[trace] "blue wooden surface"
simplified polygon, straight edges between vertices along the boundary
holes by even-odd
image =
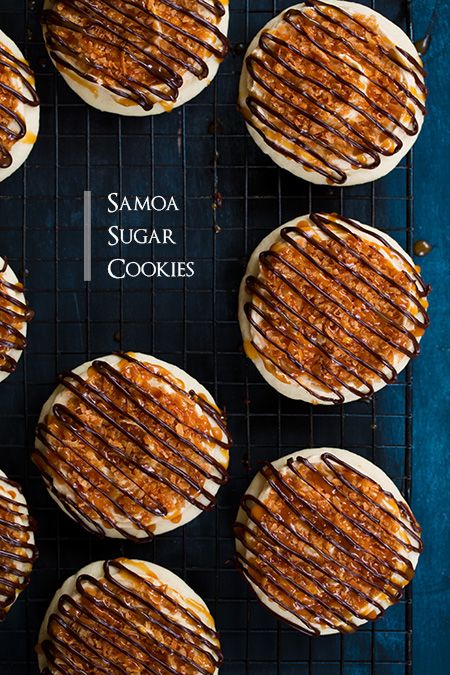
[[[448,49],[450,29],[450,2],[441,0],[432,30],[433,42],[424,62],[428,71],[429,99],[429,115],[415,149],[415,225],[416,239],[425,239],[434,245],[432,253],[421,262],[424,277],[432,284],[433,290],[430,300],[431,325],[423,344],[423,352],[414,369],[414,409],[413,506],[416,514],[424,528],[425,549],[414,584],[414,675],[444,675],[450,672],[450,540],[449,515],[450,462],[449,457],[450,413],[448,375],[450,367],[448,329],[448,319],[450,308],[450,291],[448,285],[450,274],[450,192],[449,188],[450,168],[449,140],[450,136],[450,95]],[[427,30],[434,4],[428,0],[413,0],[415,38],[420,38]]]

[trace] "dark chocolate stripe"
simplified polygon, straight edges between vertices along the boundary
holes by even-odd
[[[155,394],[144,389],[118,369],[103,361],[95,361],[91,367],[102,379],[96,387],[71,371],[60,378],[62,386],[94,414],[93,421],[89,423],[68,405],[54,404],[51,413],[64,430],[64,435],[59,436],[48,426],[48,419],[39,424],[36,435],[42,446],[35,449],[33,459],[39,468],[50,491],[79,523],[102,536],[103,530],[99,523],[102,519],[122,536],[132,538],[111,513],[101,512],[90,500],[89,493],[96,492],[134,528],[143,536],[133,537],[140,541],[153,538],[152,532],[137,516],[133,516],[130,507],[155,516],[167,516],[167,510],[157,494],[153,495],[144,484],[149,479],[155,481],[170,493],[180,496],[186,501],[201,510],[209,510],[216,504],[216,498],[205,486],[207,480],[222,486],[227,480],[227,470],[201,446],[204,441],[226,449],[230,447],[231,441],[221,414],[194,392],[186,392],[162,373],[153,372],[150,366],[140,362],[130,354],[120,354],[120,358],[138,367],[144,377],[152,378],[170,389],[169,395],[179,396],[191,406],[198,405],[209,424],[220,429],[226,440],[219,439],[185,422],[172,410],[162,404]],[[99,432],[95,420],[101,421],[118,431],[121,439],[131,444],[133,452],[112,445],[105,430]],[[139,439],[138,434],[130,432],[130,427],[144,433],[162,452],[158,453]],[[88,488],[71,497],[73,473]],[[189,430],[197,436],[197,442],[183,437],[180,426]],[[76,464],[64,457],[64,449],[69,449],[77,458]],[[78,452],[72,441],[80,442],[88,452]],[[115,395],[126,401],[126,408],[115,403]],[[113,398],[105,393],[105,385],[111,387],[114,393]],[[67,490],[56,487],[55,477],[59,485],[64,484]],[[113,476],[108,470],[112,464],[116,472]],[[88,514],[91,509],[95,512],[96,518]]]
[[[16,350],[21,351],[25,349],[27,342],[23,334],[15,327],[10,324],[11,320],[15,321],[19,320],[23,323],[28,323],[33,319],[34,313],[27,304],[16,299],[12,293],[23,293],[23,288],[22,284],[16,284],[8,282],[3,276],[8,266],[8,262],[6,258],[0,258],[1,263],[0,276],[0,371],[11,373],[15,371],[17,364],[16,360],[7,352],[11,350]]]
[[[309,215],[312,233],[295,226],[281,229],[280,238],[298,254],[298,264],[291,263],[279,252],[272,250],[262,252],[258,258],[262,270],[271,273],[302,302],[341,330],[347,336],[344,343],[335,332],[332,338],[310,320],[308,313],[301,314],[274,291],[267,278],[250,276],[246,280],[246,287],[251,299],[245,306],[246,316],[253,330],[293,364],[295,377],[266,354],[263,347],[253,338],[251,343],[265,361],[270,361],[274,367],[319,400],[326,402],[341,402],[345,401],[344,390],[363,398],[373,394],[375,381],[380,379],[387,384],[396,380],[397,373],[392,363],[373,349],[370,339],[363,338],[344,326],[331,312],[316,303],[289,278],[283,270],[289,271],[306,283],[328,303],[336,307],[366,331],[389,346],[394,352],[413,358],[419,354],[420,348],[415,330],[425,331],[429,323],[428,314],[421,302],[428,294],[429,290],[414,267],[402,252],[398,252],[384,237],[345,217],[315,213]],[[416,289],[416,294],[405,288],[377,267],[364,255],[354,250],[346,241],[349,236],[363,242],[365,235],[369,235],[396,260],[400,260],[405,274]],[[313,345],[325,359],[322,369],[330,375],[329,363],[338,366],[342,374],[334,373],[332,382],[326,381],[318,372],[308,369],[275,339],[274,334],[289,339],[291,344],[300,345],[295,335]],[[377,321],[394,330],[397,337],[393,338],[341,302],[342,295],[362,303]],[[337,275],[328,271],[313,255],[305,250],[302,240],[330,261],[330,266],[352,276],[357,284],[363,284],[363,291],[356,291]],[[302,259],[317,268],[329,281],[326,289],[313,281],[302,269]],[[374,283],[376,278],[388,283],[396,292],[400,291],[407,307],[412,306],[418,311],[416,316]],[[374,292],[381,301],[394,309],[400,318],[396,320],[369,302],[364,289]],[[325,245],[331,240],[363,267],[363,272],[356,271],[353,263],[343,261]],[[351,358],[350,362],[344,362],[329,350],[331,339],[341,352]],[[305,333],[304,328],[313,330],[324,342],[316,341]],[[307,388],[302,381],[305,375],[318,385]],[[359,387],[346,380],[346,374],[358,382]],[[276,319],[272,318],[269,312],[275,313]],[[317,239],[318,233],[326,239]],[[405,324],[412,324],[413,328],[407,328]],[[271,337],[266,326],[271,330]]]
[[[191,675],[212,675],[223,661],[217,633],[198,616],[169,594],[168,590],[128,568],[119,559],[103,563],[103,578],[98,579],[86,574],[80,575],[76,582],[76,595],[70,596],[66,594],[60,597],[57,611],[49,617],[47,629],[49,638],[39,645],[48,662],[43,673],[58,673],[61,661],[67,666],[69,672],[79,673],[89,672],[128,673],[130,668],[137,672],[157,674],[164,672],[175,674],[182,672]],[[150,597],[144,598],[139,592],[139,585],[144,585]],[[123,612],[127,612],[128,620],[124,618]],[[119,576],[125,573],[126,581]],[[79,635],[80,628],[83,632],[83,637]],[[103,648],[108,651],[108,656],[103,652]],[[128,669],[122,667],[123,661]]]
[[[21,486],[5,477],[0,476],[0,621],[5,619],[10,605],[15,601],[16,594],[27,587],[32,567],[38,556],[37,547],[28,541],[29,536],[35,531],[36,525],[34,521],[28,514],[26,504],[21,503],[9,494],[9,491],[22,494]],[[20,569],[19,565],[26,565],[26,569]]]
[[[404,587],[415,574],[406,552],[422,552],[419,526],[410,509],[374,481],[331,453],[322,453],[320,462],[331,472],[334,483],[320,471],[320,466],[300,456],[287,461],[283,469],[305,485],[305,493],[296,492],[282,472],[266,462],[261,473],[287,513],[272,512],[269,506],[258,497],[246,494],[241,501],[241,509],[247,519],[234,525],[235,537],[244,549],[237,553],[237,563],[247,580],[280,608],[294,615],[304,624],[303,631],[311,635],[321,634],[321,626],[344,632],[356,630],[359,620],[368,620],[368,609],[379,618],[385,611],[379,595],[384,594],[389,605],[399,601]],[[397,516],[355,484],[362,477],[380,489],[383,496],[395,502],[402,517]],[[390,531],[390,522],[400,527],[399,534]],[[319,500],[308,501],[308,492],[314,494]],[[261,583],[262,578],[270,581],[270,586]],[[339,558],[333,555],[334,550],[339,552]],[[336,514],[338,521],[333,520],[332,514]],[[293,620],[288,622],[299,628]]]
[[[151,10],[150,5],[136,0],[61,0],[57,11],[55,1],[50,9],[43,14],[47,45],[51,56],[58,65],[69,70],[89,82],[100,84],[111,92],[140,106],[145,110],[152,110],[156,99],[173,103],[177,101],[183,81],[183,73],[187,71],[199,79],[205,79],[210,72],[207,63],[198,52],[205,50],[207,54],[221,60],[226,56],[229,46],[228,41],[216,25],[225,14],[225,6],[219,1],[193,0],[191,8],[187,8],[173,0],[159,0],[161,4],[172,10],[176,18],[170,19]],[[103,67],[87,53],[79,50],[78,39],[88,38],[98,47],[109,46],[119,51],[121,55],[135,66],[136,76],[118,74],[117,69]],[[192,33],[182,25],[185,18],[195,23],[195,29]],[[205,40],[197,34],[201,30],[206,33]],[[187,46],[188,41],[195,44],[194,51]],[[205,10],[215,19],[204,18]]]
[[[39,99],[34,85],[29,82],[29,78],[35,76],[27,63],[7,51],[4,47],[0,46],[0,68],[6,76],[6,81],[0,80],[0,109],[6,116],[6,120],[0,124],[0,129],[9,141],[7,146],[4,140],[0,140],[0,169],[9,167],[12,163],[12,156],[8,146],[24,138],[27,132],[26,120],[16,111],[19,103],[34,107],[39,106]],[[13,104],[5,104],[5,101],[11,95],[13,99]],[[11,84],[11,80],[18,80],[18,89]]]
[[[247,56],[246,65],[250,78],[265,92],[265,96],[253,92],[248,95],[241,109],[246,121],[264,140],[272,148],[286,157],[321,175],[330,183],[343,184],[347,181],[347,169],[343,169],[342,162],[355,169],[373,169],[379,166],[382,156],[394,156],[404,145],[397,132],[413,137],[420,130],[416,111],[426,114],[424,105],[405,83],[407,77],[412,77],[418,90],[425,96],[424,71],[420,64],[404,50],[394,45],[389,52],[383,45],[377,45],[378,55],[401,70],[396,78],[387,69],[376,63],[364,49],[368,35],[375,36],[374,31],[339,7],[317,0],[306,0],[304,8],[287,10],[283,15],[280,25],[293,29],[312,50],[308,52],[281,38],[276,29],[263,31],[259,39],[258,49],[262,56],[255,51]],[[357,82],[363,71],[365,81],[401,110],[400,116],[395,116],[388,108],[377,102],[378,97],[370,97]],[[367,133],[356,127],[349,114],[339,113],[336,108],[341,105],[365,119]],[[357,95],[356,102],[344,96],[333,86],[327,86],[323,80],[323,72],[336,83]],[[393,148],[389,149],[371,140],[371,132],[379,133],[393,141]],[[324,136],[305,131],[303,119],[312,121],[324,130]],[[319,35],[332,40],[333,49],[326,49],[324,41],[311,35],[311,26],[319,30]],[[296,59],[298,67],[294,68],[278,51],[280,48]],[[369,68],[390,82],[388,87],[367,72]],[[307,91],[311,86],[319,89],[328,97],[313,96]],[[344,141],[346,150],[335,148],[334,140]],[[303,72],[302,63],[313,67],[310,74]],[[286,142],[298,147],[298,153],[285,147]],[[289,119],[282,108],[296,115]],[[268,76],[274,79],[279,88],[269,83]],[[336,28],[343,29],[345,36],[338,35]],[[327,10],[335,11],[339,18],[330,15]],[[345,59],[339,54],[344,50],[349,58]],[[344,76],[341,69],[344,64],[348,76]],[[406,122],[399,118],[406,114]],[[342,126],[349,132],[343,133]]]

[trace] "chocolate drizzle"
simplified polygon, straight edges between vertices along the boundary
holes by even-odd
[[[137,370],[135,376],[128,376],[120,366],[114,367],[104,361],[94,361],[90,369],[100,378],[93,383],[70,371],[60,377],[60,383],[71,396],[71,402],[53,404],[51,412],[37,427],[38,443],[32,458],[41,471],[48,488],[75,520],[100,536],[104,535],[104,523],[121,536],[139,541],[152,539],[154,517],[172,517],[160,493],[204,511],[213,508],[217,499],[206,486],[208,480],[220,486],[227,481],[226,467],[212,456],[214,446],[228,450],[231,442],[221,413],[193,391],[187,392],[157,366],[143,363],[129,354],[121,353],[124,365],[133,365]],[[156,381],[158,387],[168,389],[170,397],[178,397],[182,406],[192,411],[192,425],[158,398],[158,391],[144,388],[139,382],[148,379]],[[201,419],[206,423],[206,430],[196,425]],[[216,438],[209,429],[217,430],[222,438]],[[130,527],[139,533],[134,537],[129,531]],[[195,410],[195,405],[201,408],[201,418]],[[74,482],[82,488],[74,491]],[[84,412],[79,412],[82,404]]]
[[[49,618],[47,628],[48,638],[38,646],[48,661],[43,673],[48,675],[58,673],[142,673],[178,673],[212,675],[223,661],[218,635],[183,599],[177,592],[156,579],[156,574],[144,571],[139,574],[118,559],[103,562],[103,578],[98,579],[88,574],[80,574],[76,580],[76,594],[60,596],[57,609]]]
[[[245,494],[241,502],[242,516],[233,528],[238,543],[237,562],[246,579],[284,612],[292,613],[301,623],[301,627],[293,620],[287,622],[309,635],[317,635],[326,629],[342,632],[355,631],[359,621],[379,618],[388,606],[400,600],[404,588],[415,573],[408,555],[421,553],[420,527],[406,503],[396,499],[374,481],[331,453],[324,452],[316,464],[300,456],[289,460],[280,471],[267,462],[261,472],[270,491],[264,497]]]
[[[345,402],[344,391],[363,398],[373,394],[375,384],[381,380],[385,383],[393,382],[398,377],[393,362],[398,354],[413,358],[419,353],[419,337],[430,323],[424,301],[430,290],[406,256],[392,247],[384,237],[347,218],[316,213],[310,215],[307,227],[293,226],[283,228],[279,234],[285,250],[294,253],[294,260],[288,260],[280,247],[275,246],[259,255],[260,275],[246,278],[246,289],[251,298],[244,308],[253,333],[251,344],[266,366],[298,385],[320,401],[332,403]],[[370,256],[352,247],[349,237],[358,243],[364,241],[367,234],[371,238],[370,249],[387,253],[388,259],[401,265],[405,280],[403,284],[378,267]],[[322,368],[312,368],[302,362],[301,355],[306,341],[309,351],[314,350]],[[286,302],[279,290],[274,290],[274,280],[294,298],[294,303]],[[303,270],[308,267],[317,272],[320,283]],[[264,349],[265,345],[282,358],[275,359]],[[382,346],[391,352],[392,358],[383,352]]]
[[[17,364],[16,360],[8,352],[15,350],[21,351],[25,349],[27,343],[26,339],[19,329],[20,326],[31,321],[34,317],[34,313],[29,307],[27,303],[22,302],[13,296],[14,293],[23,293],[23,289],[22,284],[15,284],[8,281],[3,277],[8,267],[8,262],[6,258],[0,258],[3,263],[0,270],[0,371],[11,373],[15,371]]]
[[[4,620],[10,607],[14,602],[18,594],[27,587],[32,567],[38,556],[37,547],[31,542],[36,526],[34,520],[29,517],[26,505],[17,499],[17,493],[22,494],[20,486],[16,483],[1,475],[0,476],[0,621]]]
[[[240,107],[247,123],[264,139],[265,143],[288,159],[299,163],[307,170],[317,172],[330,183],[343,184],[347,181],[349,169],[374,169],[380,165],[381,157],[392,157],[404,147],[399,131],[414,137],[419,131],[418,110],[424,115],[426,111],[421,98],[425,97],[424,71],[419,62],[403,49],[392,44],[389,48],[380,40],[373,40],[377,33],[363,17],[352,16],[341,8],[318,0],[306,0],[303,8],[289,10],[283,14],[278,27],[262,31],[257,48],[247,55],[246,66],[254,87]],[[408,78],[414,82],[413,86],[407,85]]]
[[[10,167],[12,163],[11,147],[18,141],[24,139],[27,133],[26,120],[18,113],[17,108],[19,103],[33,107],[39,106],[39,99],[36,91],[30,79],[34,79],[34,74],[27,63],[13,55],[0,44],[0,169]]]
[[[221,0],[197,0],[187,3],[182,0],[158,0],[153,3],[139,0],[55,0],[43,16],[46,41],[51,57],[58,66],[73,73],[84,80],[98,84],[122,98],[151,111],[156,101],[172,103],[177,101],[185,72],[190,73],[200,80],[207,78],[209,73],[207,59],[213,56],[221,60],[226,56],[229,47],[227,38],[217,27],[226,11]],[[110,61],[104,57],[107,48]],[[99,51],[101,58],[96,58],[95,50]]]

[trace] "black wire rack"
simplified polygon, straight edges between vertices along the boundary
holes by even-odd
[[[41,553],[29,586],[0,628],[0,674],[26,675],[38,673],[34,651],[39,627],[51,597],[64,579],[90,561],[123,555],[152,560],[180,574],[208,603],[220,630],[225,660],[221,675],[406,675],[412,672],[412,606],[411,591],[377,623],[364,626],[355,635],[310,639],[278,622],[259,605],[233,566],[232,525],[241,496],[261,462],[308,446],[342,446],[372,459],[392,477],[409,500],[411,489],[412,380],[410,368],[371,401],[332,407],[313,407],[279,397],[243,356],[237,318],[237,293],[248,255],[263,236],[281,223],[314,210],[337,211],[388,231],[411,253],[413,234],[412,153],[390,175],[374,184],[344,189],[312,186],[277,169],[248,137],[236,108],[237,86],[245,48],[250,38],[275,14],[292,2],[268,0],[231,0],[231,51],[212,86],[183,108],[155,118],[126,119],[89,109],[71,92],[49,62],[42,41],[39,19],[42,4],[33,0],[0,0],[0,27],[22,46],[37,74],[37,83],[42,102],[40,137],[26,166],[0,185],[0,252],[24,279],[36,317],[29,330],[29,346],[16,373],[0,386],[0,467],[22,483],[33,515],[39,522],[37,541]],[[203,383],[227,412],[234,443],[230,465],[231,482],[220,491],[218,508],[180,529],[142,545],[95,540],[54,507],[30,461],[35,425],[42,405],[54,387],[57,374],[91,358],[123,348],[150,353],[181,366]],[[117,256],[133,260],[194,260],[196,275],[189,279],[129,279],[114,281],[106,275],[107,261]],[[129,195],[174,195],[180,211],[107,215],[106,197],[111,191]],[[107,229],[111,224],[173,229],[176,246],[108,246]],[[93,282],[83,284],[83,190],[93,191]],[[411,3],[403,0],[365,1],[411,33]]]

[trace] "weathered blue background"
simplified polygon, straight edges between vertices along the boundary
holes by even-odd
[[[414,408],[413,508],[424,528],[425,551],[417,572],[414,588],[414,675],[444,675],[450,672],[450,541],[449,518],[450,463],[449,459],[450,413],[448,375],[450,368],[448,326],[450,303],[449,277],[450,269],[450,231],[449,227],[450,197],[449,183],[450,177],[450,85],[448,56],[450,25],[450,2],[441,0],[432,30],[433,40],[426,61],[429,89],[429,116],[415,148],[415,226],[416,238],[424,238],[434,245],[433,251],[422,263],[423,274],[433,287],[430,310],[432,322],[423,346],[423,355],[415,369]],[[420,37],[426,32],[434,4],[428,0],[413,0],[415,37]]]

